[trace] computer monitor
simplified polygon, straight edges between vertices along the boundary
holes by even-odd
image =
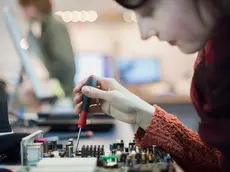
[[[30,53],[27,48],[23,48],[20,43],[23,39],[23,38],[20,32],[19,26],[15,19],[15,17],[11,8],[5,7],[3,13],[3,18],[8,30],[14,44],[15,49],[18,54],[19,57],[22,65],[32,84],[33,89],[36,96],[39,100],[43,101],[43,100],[47,101],[48,100],[52,101],[57,99],[56,98],[58,97],[51,87],[51,82],[43,81],[41,79],[35,69],[32,61],[34,57],[34,54]]]
[[[75,56],[76,69],[76,73],[74,81],[77,83],[82,80],[86,78],[91,75],[94,75],[98,77],[110,77],[111,75],[111,70],[110,66],[109,57],[101,53],[90,53],[86,52],[84,53],[80,53]]]
[[[123,58],[118,58],[116,63],[117,63],[118,72],[119,72],[119,80],[125,84],[143,84],[156,82],[160,81],[161,77],[161,71],[160,62],[158,58],[147,57],[139,58],[135,57],[137,58],[121,57]]]

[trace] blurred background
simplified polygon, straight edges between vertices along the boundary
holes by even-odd
[[[157,104],[164,108],[169,112],[178,116],[182,122],[190,128],[197,131],[197,123],[198,119],[190,102],[189,93],[190,83],[193,73],[193,66],[196,54],[190,55],[186,55],[182,53],[176,48],[171,46],[164,42],[159,42],[156,38],[152,38],[146,41],[141,40],[138,30],[135,16],[132,12],[119,7],[116,3],[111,0],[53,0],[54,10],[53,15],[61,20],[67,27],[70,34],[72,44],[74,51],[76,71],[74,82],[76,83],[90,74],[94,74],[98,76],[114,77],[124,86],[151,104]],[[47,119],[40,120],[42,112],[47,108],[49,103],[42,103],[31,93],[34,88],[30,77],[23,75],[23,82],[19,82],[19,76],[24,64],[21,59],[17,49],[14,45],[16,40],[9,35],[9,25],[2,17],[0,20],[0,30],[1,40],[0,45],[1,49],[0,54],[0,76],[6,80],[9,95],[17,94],[12,106],[16,113],[17,120],[18,118],[18,111],[23,107],[24,118],[36,121],[39,126],[56,128],[66,128],[59,122],[44,123]],[[29,51],[29,46],[26,40],[28,29],[28,22],[25,20],[16,0],[0,0],[0,6],[3,10],[5,6],[12,8],[12,18],[17,26],[20,41],[16,43],[20,45],[22,49]],[[44,66],[39,58],[31,58],[30,65],[41,82],[45,81],[48,77],[48,73]],[[134,130],[118,122],[107,122],[116,126],[113,132],[117,129],[124,127],[126,131],[130,130],[130,138]],[[34,23],[32,30],[35,35],[39,36],[41,29],[39,24]],[[114,135],[115,138],[126,137],[114,134]],[[31,51],[29,56],[35,56]],[[56,121],[57,117],[51,119]]]

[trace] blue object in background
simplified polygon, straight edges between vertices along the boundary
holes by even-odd
[[[22,120],[24,117],[25,110],[25,106],[20,106],[18,110],[17,115],[18,120]]]
[[[98,77],[111,77],[111,69],[109,64],[109,60],[107,56],[103,54],[97,53],[90,53],[84,52],[86,53],[81,53],[76,55],[75,57],[76,75],[75,73],[74,83],[76,84],[80,81],[91,75],[94,75]]]
[[[160,70],[161,70],[160,65],[160,63],[159,59],[155,58],[119,58],[117,61],[117,65],[120,78],[121,81],[127,84],[142,84],[156,82],[160,81],[161,77]]]

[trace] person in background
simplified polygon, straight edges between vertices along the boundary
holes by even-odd
[[[107,78],[97,78],[98,88],[84,86],[86,79],[80,83],[74,88],[76,108],[77,113],[81,113],[82,98],[82,94],[95,99],[99,99],[100,103],[97,107],[91,107],[91,113],[100,111],[110,115],[117,119],[130,124],[135,124],[139,127],[135,135],[135,139],[138,146],[145,146],[156,145],[167,151],[186,172],[230,172],[230,166],[230,79],[229,75],[230,71],[230,18],[229,14],[230,0],[134,0],[115,0],[122,6],[129,9],[134,10],[140,30],[141,36],[143,40],[156,36],[159,40],[167,42],[173,46],[176,46],[183,52],[188,54],[200,51],[194,65],[194,74],[191,85],[191,99],[197,113],[200,117],[199,129],[197,133],[192,131],[179,121],[177,117],[167,112],[156,105],[152,106],[126,89],[115,80]]]
[[[34,20],[41,24],[41,36],[39,40],[40,46],[45,57],[43,57],[44,64],[50,74],[51,77],[59,80],[62,86],[67,97],[72,97],[72,90],[74,86],[75,65],[73,49],[71,43],[70,37],[66,26],[58,20],[52,15],[52,5],[50,0],[19,0],[19,3],[23,10],[23,12],[27,20],[32,24]]]

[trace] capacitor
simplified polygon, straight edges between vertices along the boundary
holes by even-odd
[[[116,153],[118,163],[119,162],[121,162],[121,154],[122,154],[120,150],[119,149]]]
[[[73,146],[73,142],[74,140],[75,139],[71,138],[67,141],[71,143],[71,146]]]
[[[66,144],[66,152],[68,150],[68,146],[72,145],[70,144],[72,143],[68,142]]]
[[[146,154],[147,153],[143,152],[141,154],[141,162],[142,164],[146,164]]]
[[[149,163],[153,163],[155,159],[154,154],[150,153],[148,156],[148,161]]]
[[[149,148],[146,148],[146,156],[150,155],[149,154]]]
[[[71,156],[72,158],[73,150],[73,146],[68,146],[67,153],[66,151],[66,156],[70,158]]]
[[[133,150],[132,149],[131,154],[132,159],[135,159],[136,152]]]

